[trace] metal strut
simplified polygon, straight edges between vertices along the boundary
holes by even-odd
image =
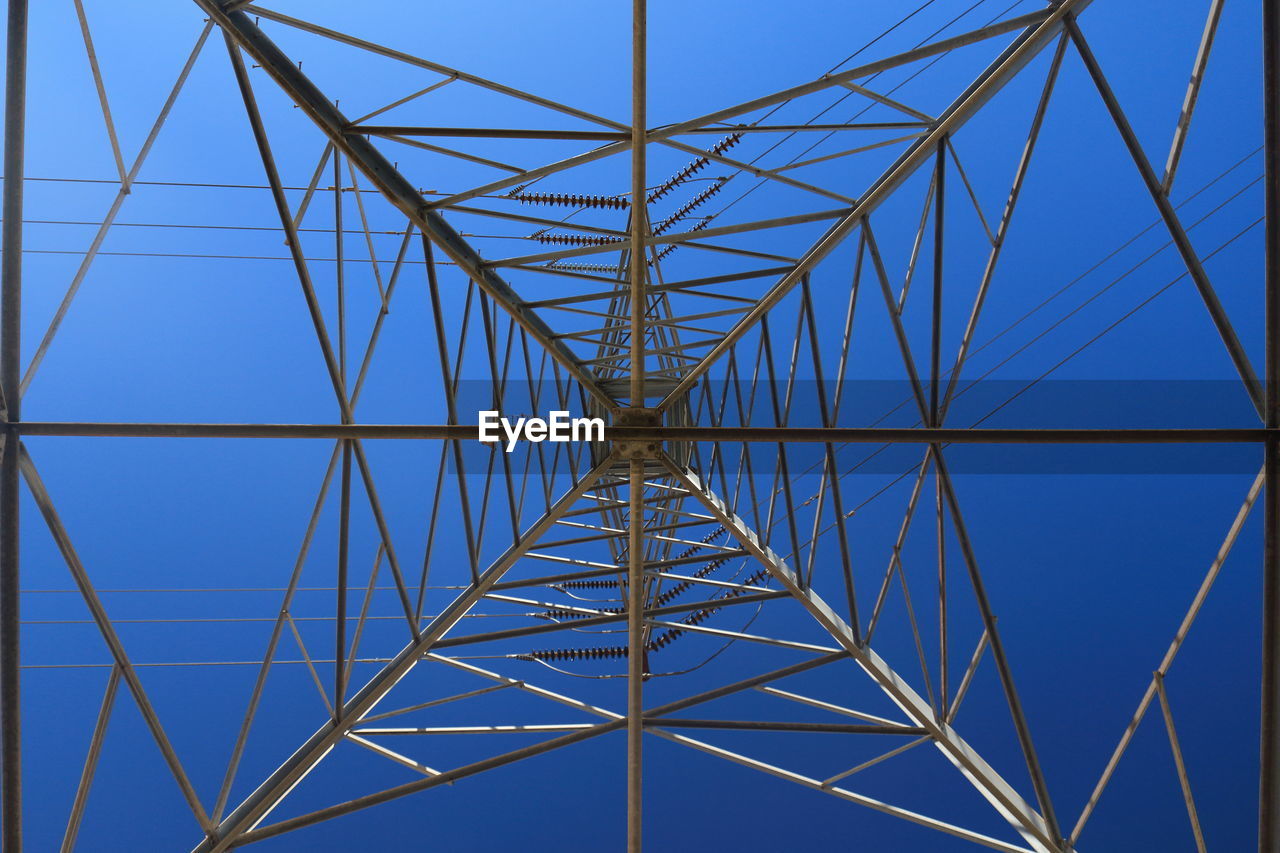
[[[3,853],[20,853],[22,846],[22,788],[19,622],[19,454],[20,440],[16,425],[20,418],[20,347],[22,268],[22,241],[28,0],[9,0],[5,100],[2,257],[0,261],[0,391],[3,395],[3,449],[0,461],[0,732],[0,760],[3,764],[0,817],[3,821]]]

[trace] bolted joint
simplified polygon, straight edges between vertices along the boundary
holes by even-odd
[[[612,410],[612,426],[616,428],[649,427],[660,427],[662,423],[662,413],[660,409],[640,407],[620,407]],[[644,460],[657,458],[662,448],[662,440],[650,437],[637,439],[629,438],[620,438],[612,440],[612,449],[619,458]]]
[[[632,440],[615,440],[612,445],[619,458],[629,460],[643,460],[656,459],[662,448],[662,442],[658,441]]]
[[[632,407],[619,407],[612,410],[612,424],[616,427],[656,427],[662,425],[662,414],[660,409],[656,408]]]

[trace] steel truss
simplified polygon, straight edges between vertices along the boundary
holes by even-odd
[[[23,181],[5,180],[0,375],[5,404],[0,486],[0,653],[5,853],[22,846],[18,632],[18,483],[25,481],[113,661],[62,847],[73,849],[120,689],[134,700],[194,818],[193,851],[220,853],[612,733],[627,732],[627,850],[641,850],[644,743],[658,737],[994,850],[1072,852],[1147,710],[1159,701],[1197,849],[1206,847],[1164,680],[1257,498],[1264,493],[1264,638],[1260,850],[1280,850],[1280,703],[1280,266],[1278,4],[1266,2],[1266,361],[1260,381],[1170,196],[1224,4],[1213,1],[1163,174],[1149,160],[1076,19],[1089,0],[1066,0],[673,125],[650,127],[646,115],[646,3],[634,0],[632,111],[625,124],[240,0],[194,0],[207,24],[136,162],[126,167],[95,60],[94,74],[121,179],[120,193],[25,373],[19,356]],[[50,422],[24,419],[19,405],[197,56],[224,48],[337,403],[335,422],[324,424]],[[1056,809],[1017,686],[948,459],[951,444],[1249,444],[1266,450],[1263,466],[1084,811],[1070,824]],[[1258,427],[1182,429],[1006,429],[946,424],[1064,58],[1071,53],[1083,63],[1261,420]],[[218,795],[211,804],[198,795],[23,440],[33,436],[333,439],[328,468]],[[609,416],[603,444],[529,454],[517,463],[494,451],[479,507],[464,472],[476,431],[455,403],[464,346],[443,311],[438,278],[449,265],[469,281],[462,339],[476,312],[498,401],[526,379],[562,405]],[[437,442],[442,456],[426,553],[437,535],[447,462],[457,469],[457,528],[466,543],[468,581],[437,614],[424,613],[429,564],[416,580],[396,550],[364,444],[387,439]],[[341,306],[335,342],[304,245],[304,216],[322,200],[332,163],[339,270],[342,263],[343,185],[348,182],[374,260],[362,186],[399,213],[403,244],[388,278],[372,264],[382,308],[360,362],[351,359]],[[380,332],[411,250],[422,254],[448,411],[444,424],[361,424],[355,413]],[[856,588],[838,456],[863,445],[920,447],[911,499],[877,592]],[[914,427],[839,425],[853,307],[861,283],[884,304],[919,419]],[[856,793],[844,779],[928,743],[1011,827],[1011,841]],[[1012,78],[1047,68],[1003,211],[987,222],[951,140]],[[435,75],[428,86],[367,116],[351,119],[268,34],[267,25],[332,41]],[[289,636],[296,642],[325,707],[288,758],[237,801],[232,792],[269,673]],[[821,186],[791,176],[794,163],[769,169],[733,152],[754,134],[851,133],[872,127],[896,137],[829,155],[832,159],[896,145],[897,157],[865,188]],[[800,656],[801,660],[660,704],[645,699],[665,647],[684,637],[756,645]],[[695,731],[800,732],[885,739],[892,748],[833,777],[815,778],[715,744]],[[944,199],[971,197],[989,245],[987,261],[954,364],[942,363]],[[289,606],[335,475],[341,510],[333,661],[313,660]],[[613,710],[466,660],[452,649],[512,649],[531,642],[567,645],[505,654],[519,662],[626,660],[626,706]],[[368,123],[445,85],[476,87],[541,110],[555,128],[470,128]],[[357,746],[421,778],[274,822],[270,815],[336,749]],[[1030,787],[1026,796],[964,738],[956,717],[981,665],[994,666]],[[875,88],[877,74],[983,44],[996,56],[935,116]],[[318,129],[325,147],[300,206],[288,198],[264,115],[260,70]],[[931,673],[902,563],[903,542],[932,479],[938,536],[938,667]],[[716,164],[823,207],[719,225],[699,214],[722,181],[696,192],[690,177]],[[499,691],[518,692],[570,710],[585,722],[397,726],[401,716]],[[836,381],[825,380],[814,277],[823,261],[852,246],[857,262]],[[896,294],[871,218],[920,174],[930,182],[906,278]],[[5,176],[23,176],[26,2],[9,0]],[[426,195],[387,152],[396,145],[502,172],[501,177],[449,194]],[[506,730],[547,738],[449,769],[438,769],[397,744]],[[893,719],[782,688],[785,678],[842,668],[859,673],[898,710]],[[770,123],[774,108],[838,88],[891,112],[893,121]],[[353,491],[364,491],[380,545],[358,617],[347,614]],[[516,167],[449,146],[465,139],[533,140],[595,146],[534,168]],[[826,722],[684,716],[703,705],[752,691],[827,714]],[[629,163],[629,191],[616,197],[539,192],[532,185],[612,157]],[[359,651],[380,569],[385,563],[403,632],[395,654],[365,659]],[[874,645],[894,582],[900,583],[921,673],[898,670]],[[468,215],[535,232],[545,250],[502,257],[481,251],[455,222]],[[904,318],[910,284],[931,233],[929,364],[917,363]],[[458,671],[483,686],[455,695],[413,702],[410,674],[431,667]],[[726,616],[789,606],[806,613],[808,632],[773,637]],[[626,227],[514,212],[513,201],[626,212]],[[981,633],[963,650],[949,647],[949,603],[966,582]],[[467,616],[503,604],[539,617],[497,631],[460,630]],[[677,253],[722,256],[728,273],[668,282]],[[814,497],[796,497],[795,444],[819,448]],[[794,426],[798,381],[815,376],[819,425]],[[694,160],[662,185],[651,179],[650,159],[671,150]],[[790,258],[761,250],[796,241],[794,228],[825,226]],[[605,589],[617,606],[554,596],[568,589]],[[771,487],[759,488],[759,447],[774,453]],[[625,628],[625,644],[606,646],[587,629]],[[795,310],[795,343],[776,330],[784,307]],[[959,576],[949,577],[944,542],[958,543]],[[787,375],[776,376],[774,348],[792,347]],[[668,194],[682,200],[670,216],[652,219]],[[364,684],[352,684],[358,662],[376,666]],[[93,54],[86,11],[75,0],[89,55]],[[511,540],[492,553],[500,525],[510,522]]]

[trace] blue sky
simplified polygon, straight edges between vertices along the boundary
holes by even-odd
[[[214,32],[138,178],[120,214],[111,230],[23,403],[26,420],[333,423],[339,416],[280,232],[156,226],[278,226],[220,35]],[[1187,450],[1154,475],[1118,451],[1091,469],[1077,450],[1030,458],[1027,473],[988,472],[982,455],[955,454],[958,493],[1062,823],[1073,825],[1243,500],[1262,458],[1206,447]],[[984,377],[996,398],[1048,372],[1049,381],[987,426],[1252,426],[1227,355],[1165,232],[1078,57],[1068,50],[965,378]],[[26,444],[135,662],[259,661],[333,448],[329,441],[31,438]],[[618,850],[623,847],[623,737],[610,735],[256,845],[260,850]],[[418,5],[282,2],[272,7],[622,122],[629,121],[629,3]],[[672,123],[852,66],[847,57],[905,15],[905,5],[870,1],[783,4],[651,2],[649,123]],[[28,182],[26,238],[23,351],[31,356],[96,229],[115,196],[115,167],[70,0],[32,6],[28,177],[106,180]],[[1172,199],[1187,222],[1223,303],[1255,364],[1262,357],[1261,106],[1257,4],[1227,3]],[[1209,847],[1241,850],[1254,843],[1261,534],[1256,516],[1247,523],[1167,683]],[[854,843],[867,850],[943,851],[978,847],[652,736],[647,742],[646,831],[648,849],[750,851]],[[32,501],[23,498],[24,738],[27,849],[54,849],[62,834],[110,662]],[[1163,166],[1208,4],[1097,0],[1080,22],[1153,163]],[[200,835],[127,694],[120,693],[78,846],[81,850],[190,850]],[[204,22],[194,3],[85,1],[126,164],[135,155]],[[415,239],[356,414],[369,423],[441,423],[446,419],[430,301]],[[142,678],[202,798],[215,798],[256,671],[254,666],[142,666]],[[1194,850],[1158,709],[1152,710],[1079,844],[1081,850]],[[998,219],[1052,51],[1044,51],[953,138],[987,219]],[[264,28],[349,116],[371,111],[442,77],[263,21]],[[855,777],[858,792],[1007,839],[1010,829],[928,745]],[[439,442],[367,443],[386,521],[415,582],[442,456]],[[276,666],[231,801],[235,803],[325,719],[306,666]],[[912,489],[887,463],[846,478],[860,589],[876,588]],[[869,278],[857,304],[844,426],[867,426],[882,414],[859,390],[903,387],[904,375],[885,309]],[[943,353],[955,352],[986,255],[979,223],[953,171],[948,180]],[[723,733],[706,738],[817,779],[854,765],[882,746],[851,735]],[[459,126],[586,127],[457,82],[385,119]],[[273,817],[290,817],[418,777],[350,745],[328,757]],[[956,726],[1028,799],[1032,794],[990,660],[979,670]],[[286,185],[306,186],[325,141],[259,69],[250,71]],[[1008,40],[961,50],[909,81],[923,62],[884,76],[898,98],[936,115]],[[1037,5],[939,0],[858,57],[869,60],[907,49],[959,15],[944,37]],[[856,239],[832,254],[812,274],[826,375],[840,356]],[[653,679],[646,688],[655,704],[793,661],[794,655],[741,643],[690,676]],[[918,173],[872,217],[892,277],[904,271],[930,176]],[[587,666],[565,676],[533,662],[505,658],[469,661],[613,708],[623,706],[623,683]],[[440,283],[450,345],[469,322],[462,379],[488,387],[479,311],[457,269],[443,268]],[[537,698],[506,691],[435,711],[430,724],[580,719]],[[379,302],[362,233],[344,240],[353,365],[371,331]],[[385,144],[384,150],[421,189],[451,193],[493,178],[483,168]],[[881,714],[894,709],[848,661],[782,685]],[[438,612],[466,579],[457,507],[450,507],[433,548],[426,612]],[[892,146],[793,173],[856,197],[902,148]],[[421,761],[446,768],[537,739],[515,734],[442,736],[422,746]],[[291,610],[314,657],[331,657],[332,591],[300,591]],[[542,183],[546,192],[626,193],[626,157],[614,157]],[[301,579],[307,589],[333,586],[338,503],[329,495]],[[877,648],[912,679],[920,674],[902,601],[891,599]],[[473,677],[424,663],[401,686],[407,704],[481,686]],[[404,639],[394,592],[379,588],[365,644],[371,656],[397,652]],[[472,141],[467,152],[530,166],[571,153],[571,144]],[[901,557],[911,582],[927,590],[937,543],[929,503]],[[366,584],[378,545],[372,516],[357,484],[352,536],[353,586]],[[766,187],[732,208],[742,221],[834,205]],[[497,257],[544,249],[478,217],[446,215]],[[756,629],[818,643],[824,638],[796,604],[763,607]],[[719,706],[722,717],[829,719],[755,695]],[[793,257],[821,233],[821,223],[731,243]],[[917,360],[928,360],[927,268],[904,318]],[[671,264],[684,277],[737,269],[738,260],[684,249]],[[970,600],[957,601],[954,656],[966,660],[979,629]],[[331,334],[337,321],[334,264],[316,261],[313,272]],[[773,120],[804,122],[835,99],[829,92],[789,104]],[[794,293],[774,311],[784,370],[798,303]],[[369,237],[386,283],[402,238],[378,232]],[[374,232],[404,227],[388,204],[363,194]],[[682,167],[686,155],[653,147],[651,184]],[[333,193],[319,193],[306,224],[333,229]],[[697,637],[672,653],[673,665],[699,662],[714,645]],[[481,554],[500,553],[510,532],[497,510]],[[538,299],[564,285],[512,274],[516,288]],[[333,233],[305,234],[311,257],[333,258]],[[488,456],[470,449],[466,481],[475,497]],[[955,586],[964,588],[954,529],[947,530]],[[718,203],[728,203],[753,184],[736,176]],[[757,478],[767,488],[772,450],[763,449]],[[811,474],[794,486],[802,501],[818,488]],[[361,214],[348,196],[342,210],[349,229]],[[524,640],[475,654],[519,654]],[[494,615],[467,630],[516,623]],[[851,467],[866,451],[841,449]],[[287,637],[280,658],[300,657]]]

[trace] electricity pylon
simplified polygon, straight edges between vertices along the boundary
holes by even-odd
[[[62,847],[74,847],[118,692],[129,692],[194,817],[192,850],[220,853],[555,751],[625,731],[627,850],[641,850],[646,745],[659,738],[996,851],[1072,852],[1144,716],[1159,703],[1195,845],[1205,844],[1163,680],[1256,500],[1265,488],[1266,567],[1261,849],[1275,849],[1277,556],[1280,303],[1275,254],[1275,8],[1265,3],[1267,170],[1266,368],[1259,377],[1170,196],[1223,9],[1212,0],[1164,170],[1149,158],[1078,21],[1089,0],[1061,0],[765,95],[669,125],[649,124],[646,0],[634,0],[630,116],[614,119],[241,0],[194,0],[204,27],[135,161],[122,154],[84,8],[74,2],[120,178],[118,195],[31,359],[21,362],[20,335],[22,180],[5,181],[3,559],[4,714],[18,720],[18,492],[24,480],[111,655],[111,669]],[[1267,458],[1088,803],[1072,823],[1057,809],[1026,710],[949,461],[957,444],[1155,443],[1262,444]],[[42,422],[21,416],[19,406],[193,67],[207,54],[219,54],[244,116],[337,406],[332,424]],[[1081,65],[1263,425],[1252,429],[994,429],[948,422],[1067,57]],[[326,439],[335,443],[308,529],[214,801],[200,796],[22,437],[93,436]],[[439,373],[439,420],[420,424],[362,423],[356,409],[395,295],[411,287],[426,291],[431,316],[418,322]],[[872,767],[930,750],[1004,822],[1000,835],[858,793],[847,780]],[[426,442],[440,453],[420,575],[402,557],[368,446],[393,439]],[[274,770],[248,781],[241,766],[280,646],[294,640],[321,698]],[[855,307],[882,302],[884,332],[899,353],[909,427],[849,426],[848,395],[857,373]],[[991,218],[954,142],[1012,81],[1033,78],[1036,94],[1019,126],[998,213]],[[867,553],[853,534],[848,465],[881,447],[908,454],[906,511],[888,553]],[[480,446],[462,375],[484,374],[483,407],[523,414],[562,410],[606,419],[605,441]],[[336,791],[333,804],[279,819],[272,815],[320,765],[361,749],[403,769],[408,780],[373,791]],[[290,612],[335,475],[339,485],[336,556],[326,564],[334,633],[318,641]],[[870,753],[840,772],[820,778],[715,742],[727,731],[738,741],[822,734]],[[5,176],[22,175],[26,2],[11,2]],[[336,44],[415,77],[409,93],[299,60],[276,42]],[[938,81],[939,104],[927,109],[878,85],[886,73],[923,69],[952,54],[981,57],[977,74]],[[518,126],[442,126],[424,121],[436,99],[463,90],[518,108]],[[1017,763],[985,757],[957,718],[967,697],[985,689],[1006,707],[981,723],[1009,737]],[[5,723],[5,853],[21,849],[20,727]],[[437,768],[435,744],[505,731],[536,737],[524,746]],[[573,713],[572,722],[538,723],[514,704],[483,705],[462,725],[441,725],[432,714],[502,692]],[[880,236],[905,196],[919,210],[902,279]],[[932,525],[937,569],[909,583],[903,559],[914,526]],[[357,277],[378,294],[366,347],[352,351],[351,290]],[[356,491],[377,546],[367,581],[354,576]],[[983,259],[979,279],[958,283],[943,261],[976,234]],[[303,140],[322,149],[305,186],[288,184]],[[368,275],[349,274],[345,234],[368,246]],[[820,676],[868,704],[797,691]],[[814,156],[769,157],[782,141],[814,139]],[[370,605],[389,602],[398,632],[374,631]],[[750,181],[761,204],[723,205],[731,188]],[[315,231],[335,235],[335,259],[317,259]],[[395,262],[379,260],[374,235],[396,237]],[[510,166],[507,155],[549,153],[542,166]],[[490,631],[461,630],[478,615],[508,619]],[[626,683],[625,700],[606,705],[602,685]],[[849,120],[821,118],[836,91]],[[428,613],[427,594],[444,587],[450,598]],[[310,228],[332,197],[331,228]],[[432,191],[441,173],[469,189]],[[702,709],[729,700],[740,719]],[[943,303],[968,306],[957,329]],[[475,683],[452,693],[440,672]]]

